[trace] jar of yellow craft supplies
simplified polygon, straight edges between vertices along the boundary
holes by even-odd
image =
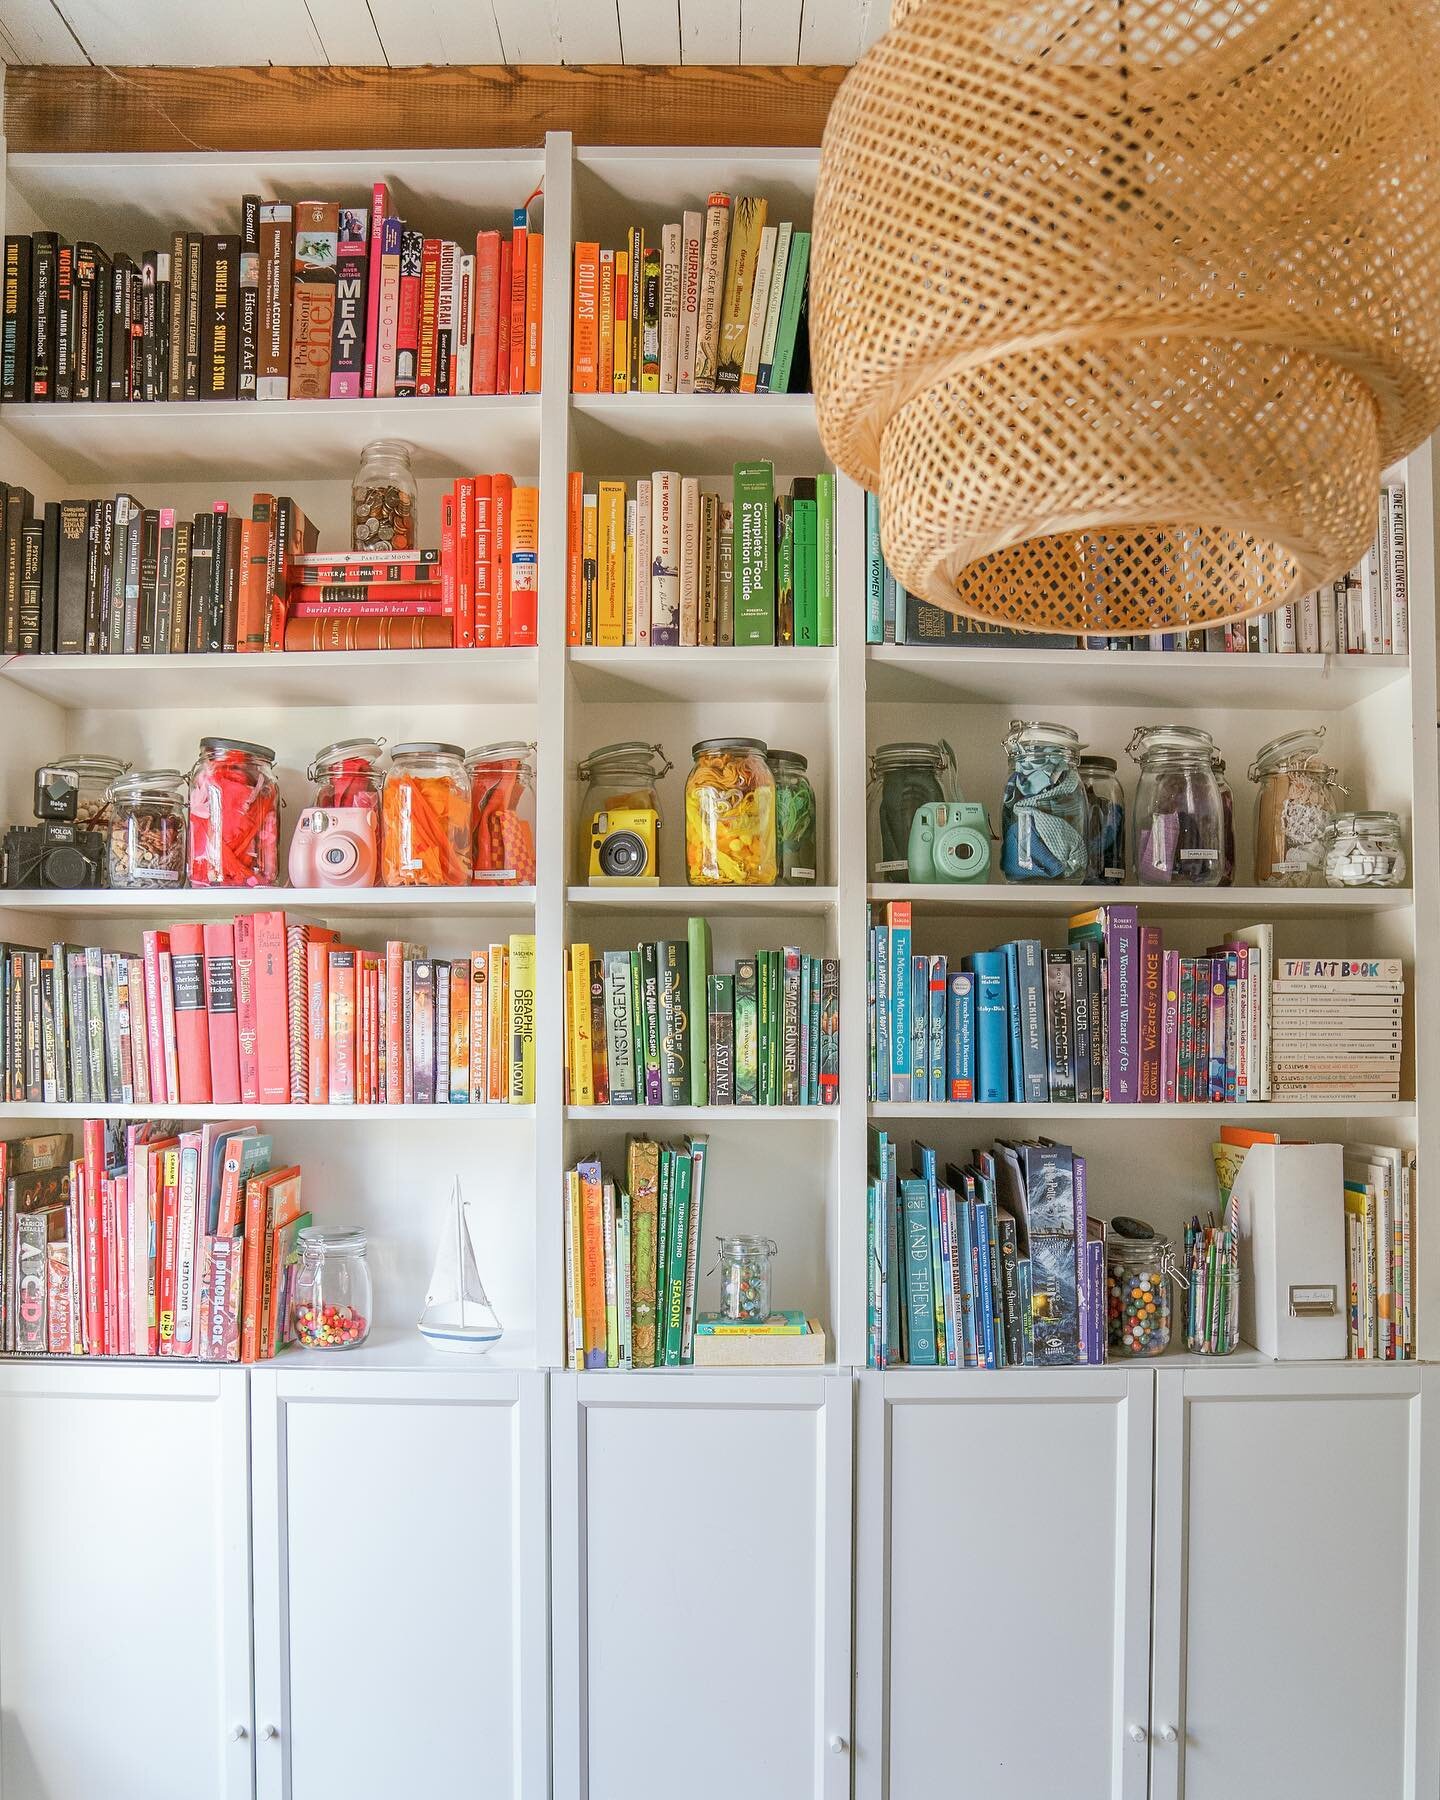
[[[777,880],[775,779],[766,759],[766,745],[758,739],[734,737],[706,740],[692,746],[694,764],[684,790],[687,879],[690,885],[772,886]]]

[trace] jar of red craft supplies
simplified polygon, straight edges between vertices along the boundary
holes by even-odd
[[[208,737],[201,740],[198,759],[189,777],[189,879],[192,886],[243,887],[276,885],[278,874],[278,786],[274,772],[275,752],[269,747],[231,738]]]
[[[388,886],[468,886],[471,876],[471,786],[462,748],[448,743],[418,742],[394,746],[383,792],[381,843],[382,884]]]
[[[307,778],[314,786],[313,805],[323,809],[358,808],[378,815],[384,783],[384,773],[381,767],[385,742],[384,738],[356,738],[334,742],[319,751],[307,770]]]
[[[291,1318],[296,1342],[306,1349],[343,1350],[360,1346],[369,1334],[373,1297],[365,1233],[357,1229],[323,1229],[309,1225],[298,1233],[300,1263],[295,1275],[291,1304]]]
[[[477,885],[529,885],[535,882],[535,846],[534,743],[509,741],[472,749],[465,761],[470,780],[470,807],[473,883]]]

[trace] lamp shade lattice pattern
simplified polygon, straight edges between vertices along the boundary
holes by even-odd
[[[1354,567],[1372,541],[1379,476],[1440,424],[1440,5],[1422,0],[896,0],[890,30],[846,77],[826,122],[817,195],[811,292],[813,373],[822,441],[839,468],[879,494],[885,557],[906,589],[956,613],[1037,630],[1124,633],[1224,622],[1298,597]]]

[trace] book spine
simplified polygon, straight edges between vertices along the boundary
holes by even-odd
[[[711,193],[707,203],[697,314],[694,392],[707,393],[716,391],[720,338],[720,326],[730,221],[730,197],[723,193]]]

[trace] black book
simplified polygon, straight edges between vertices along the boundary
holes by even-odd
[[[56,260],[58,239],[55,233],[37,233],[32,239],[32,326],[29,377],[30,399],[37,402],[48,402],[54,400],[54,384],[56,325]]]
[[[1053,1103],[1074,1102],[1076,1098],[1077,1078],[1071,959],[1067,950],[1045,950],[1045,983],[1048,1098]]]
[[[258,196],[248,195],[242,198],[237,302],[238,306],[238,351],[236,397],[253,401],[257,396],[257,384],[260,326],[260,200]]]
[[[186,310],[186,237],[182,231],[172,235],[170,254],[170,322],[167,357],[167,397],[177,400],[183,398],[185,392],[184,369]]]
[[[85,652],[93,563],[98,554],[98,535],[95,518],[96,505],[85,501],[68,500],[59,503],[57,524],[55,649],[60,654],[80,654]],[[48,588],[49,564],[47,555],[46,580]]]
[[[96,402],[107,402],[111,399],[109,379],[110,355],[113,327],[113,270],[110,260],[103,252],[95,250],[95,285],[91,349],[92,385],[91,399]]]
[[[41,582],[44,524],[34,518],[25,520],[21,528],[19,563],[18,648],[22,655],[39,655],[42,647],[42,605]]]
[[[203,241],[202,278],[201,371],[200,394],[203,400],[235,399],[238,368],[237,292],[238,286],[238,241],[234,236],[206,236]]]
[[[193,520],[190,556],[190,574],[187,605],[188,627],[188,648],[192,654],[206,651],[209,612],[212,588],[216,517],[213,513],[199,513]]]
[[[242,570],[241,541],[243,523],[238,515],[229,514],[225,526],[225,555],[221,601],[221,628],[223,649],[228,652],[236,652],[238,641],[238,609],[239,587]]]
[[[72,397],[75,402],[89,402],[94,398],[95,357],[94,330],[96,298],[96,277],[95,246],[77,242],[74,254],[74,359]]]
[[[156,615],[158,600],[158,577],[160,516],[157,509],[147,508],[142,513],[138,558],[139,584],[137,649],[143,654],[153,654],[156,647]]]
[[[157,251],[144,252],[141,267],[141,312],[139,397],[145,402],[153,402],[157,396],[157,376],[158,358],[156,300]]]
[[[183,398],[190,401],[201,397],[202,287],[203,239],[199,234],[190,233],[185,236],[185,302],[183,368]]]
[[[22,533],[25,522],[33,518],[34,509],[32,495],[22,487],[11,486],[7,490],[5,508],[4,597],[5,642],[7,653],[18,653],[19,647]]]
[[[92,554],[88,564],[88,582],[85,649],[87,654],[104,653],[108,648],[108,603],[111,561],[113,552],[114,500],[95,501],[92,537]]]
[[[3,330],[0,334],[0,401],[6,404],[28,401],[30,397],[31,239],[25,236],[6,236],[4,243]]]
[[[156,360],[155,377],[155,398],[162,403],[170,398],[170,351],[172,331],[172,261],[167,253],[158,253],[157,258],[155,317]]]
[[[54,654],[57,648],[58,618],[59,533],[61,502],[46,502],[43,506],[42,540],[40,554],[40,650],[42,654]]]
[[[127,573],[132,525],[136,533],[136,584],[138,592],[138,535],[139,503],[131,495],[116,495],[114,506],[114,526],[110,561],[106,648],[108,655],[124,654],[126,633]]]
[[[210,572],[210,590],[205,611],[205,637],[203,647],[207,652],[221,652],[226,648],[224,627],[230,541],[229,536],[229,515],[228,511],[213,513],[214,523]]]
[[[109,312],[109,337],[107,363],[109,399],[113,402],[123,402],[130,398],[127,379],[129,363],[131,328],[131,277],[134,271],[133,259],[123,253],[117,253],[113,258],[111,274],[111,302]]]
[[[171,654],[185,654],[189,640],[189,606],[191,575],[191,546],[194,526],[191,520],[177,520],[174,529],[171,618],[168,649]]]
[[[57,245],[55,291],[55,401],[68,403],[74,399],[75,326],[75,248],[61,241]]]
[[[139,646],[141,595],[141,558],[143,534],[143,510],[137,501],[131,501],[124,568],[124,627],[122,647],[122,654],[136,654]]]
[[[689,970],[688,942],[684,940],[660,940],[657,944],[659,987],[659,1014],[661,1049],[661,1098],[664,1105],[689,1104],[690,1035],[688,974]]]
[[[138,268],[129,273],[130,299],[130,334],[127,358],[126,387],[127,398],[134,403],[143,402],[144,291],[143,272]]]
[[[167,509],[158,515],[158,541],[152,641],[151,648],[155,654],[170,653],[173,624],[173,599],[174,559],[176,528],[173,510]]]

